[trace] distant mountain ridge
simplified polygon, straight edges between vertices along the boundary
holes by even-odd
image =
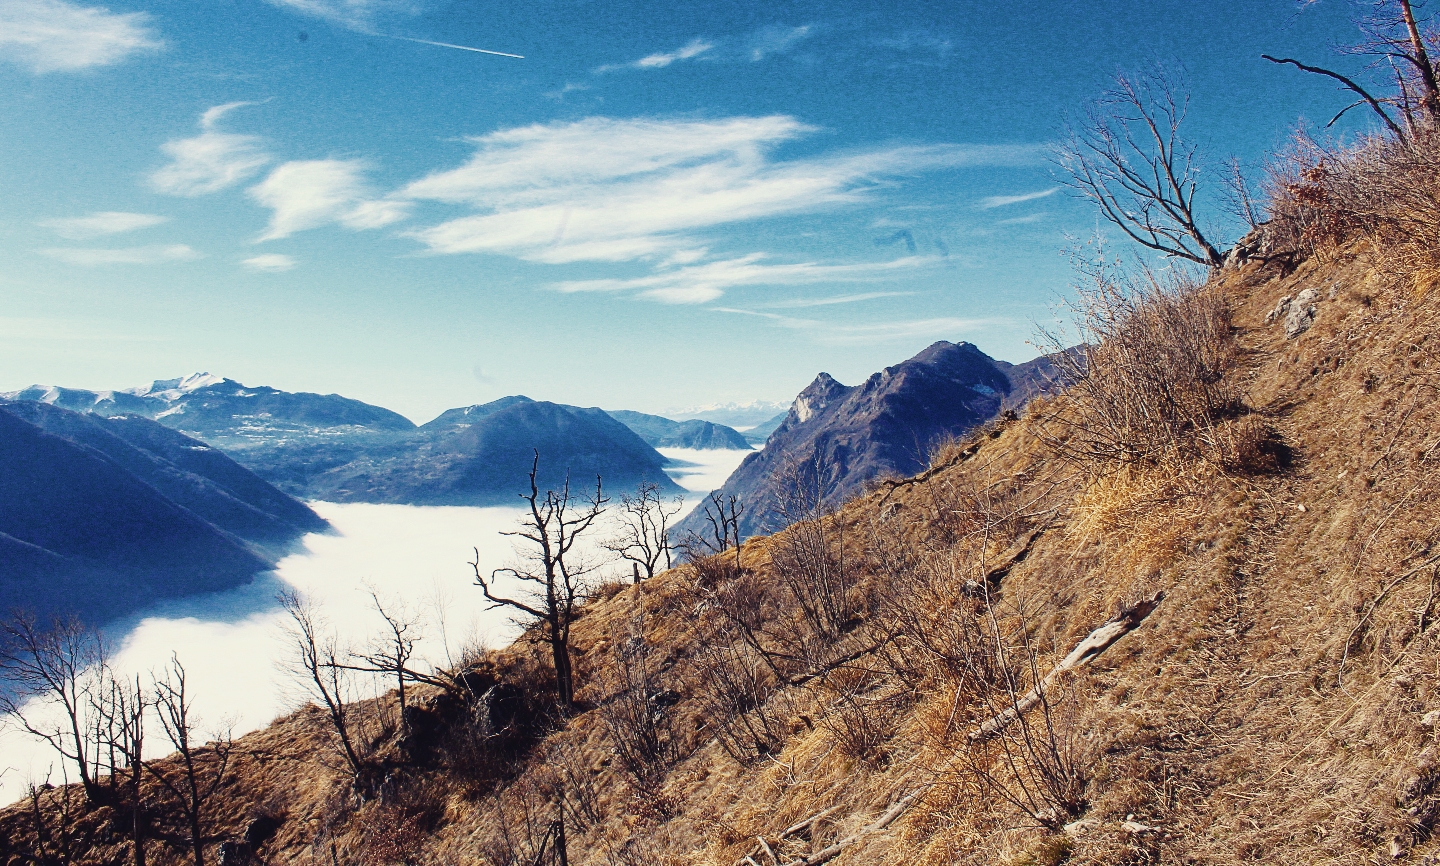
[[[82,414],[51,404],[30,401],[0,403],[0,612],[23,608],[41,617],[76,615],[98,623],[127,613],[158,600],[232,588],[269,568],[287,543],[308,532],[325,530],[326,521],[211,447],[144,418]]]
[[[782,422],[770,435],[763,450],[747,457],[718,492],[739,497],[745,508],[741,521],[742,536],[777,530],[783,523],[781,504],[795,473],[820,473],[815,482],[827,501],[837,503],[860,491],[866,483],[884,475],[910,476],[924,469],[930,448],[947,437],[957,436],[1032,398],[1058,375],[1052,363],[1043,357],[1019,366],[992,359],[972,344],[940,341],[906,361],[873,374],[861,385],[845,386],[823,371],[795,399]],[[702,515],[693,511],[677,528],[678,532],[703,531]]]
[[[39,385],[1,395],[0,399],[46,404],[104,417],[137,415],[205,441],[291,496],[331,501],[439,505],[509,505],[528,484],[527,475],[536,450],[540,450],[542,482],[552,487],[562,484],[567,474],[577,481],[599,474],[609,489],[624,489],[649,480],[667,491],[678,489],[661,468],[667,460],[626,426],[601,410],[536,401],[517,395],[474,406],[452,409],[418,427],[399,413],[344,397],[247,386],[230,379],[204,373],[119,391],[88,391]]]
[[[751,450],[751,445],[742,434],[728,426],[698,419],[676,421],[665,417],[624,410],[609,410],[608,414],[627,426],[654,448],[667,447],[709,450]]]

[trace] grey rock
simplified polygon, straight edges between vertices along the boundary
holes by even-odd
[[[1318,291],[1312,288],[1308,288],[1296,295],[1293,300],[1289,302],[1284,322],[1285,334],[1286,339],[1294,339],[1309,329],[1314,323],[1317,311]]]
[[[1283,317],[1289,309],[1292,302],[1292,297],[1287,295],[1281,298],[1275,307],[1265,316],[1265,323],[1268,325],[1273,323]]]

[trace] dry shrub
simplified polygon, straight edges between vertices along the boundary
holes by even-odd
[[[663,688],[659,674],[659,659],[654,647],[645,639],[642,623],[637,619],[630,623],[630,633],[613,642],[607,678],[611,695],[600,708],[601,719],[610,735],[617,757],[637,792],[643,796],[656,793],[670,767],[681,755],[682,743],[672,708],[679,699],[678,694]]]
[[[1440,140],[1434,130],[1423,129],[1403,138],[1377,135],[1365,137],[1350,146],[1323,146],[1301,130],[1287,152],[1278,157],[1271,169],[1268,187],[1272,217],[1269,242],[1272,247],[1288,248],[1324,259],[1331,257],[1343,243],[1356,237],[1368,237],[1382,254],[1403,270],[1417,274],[1433,272],[1440,260]],[[1417,283],[1417,288],[1428,286],[1428,278]]]
[[[1216,287],[1176,271],[1160,274],[1144,268],[1129,274],[1102,264],[1087,270],[1092,285],[1081,292],[1075,312],[1085,343],[1075,350],[1062,350],[1063,340],[1051,335],[1044,338],[1056,351],[1055,360],[1069,386],[1062,399],[1046,404],[1054,430],[1048,436],[1051,446],[1093,475],[1117,464],[1146,463],[1156,465],[1199,455],[1209,448],[1214,426],[1240,412],[1239,394],[1224,375],[1235,365],[1237,352],[1228,304]]]
[[[908,706],[907,691],[888,687],[871,672],[853,667],[835,671],[826,676],[823,683],[829,699],[820,705],[820,721],[840,754],[873,765],[882,764],[884,757],[879,748],[895,733],[901,713]]]
[[[775,752],[785,741],[787,731],[782,719],[770,703],[778,688],[776,679],[760,653],[737,638],[717,640],[703,647],[699,653],[697,672],[703,685],[699,695],[703,710],[720,745],[734,759],[744,762]]]

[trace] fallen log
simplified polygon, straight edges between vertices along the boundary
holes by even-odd
[[[1043,679],[1004,710],[987,720],[967,736],[971,742],[980,742],[999,733],[1042,700],[1045,692],[1059,675],[1087,664],[1092,661],[1126,634],[1138,627],[1163,599],[1165,593],[1161,592],[1124,609],[1118,615],[1094,630],[1083,640],[1053,669]]]
[[[980,742],[1000,732],[1041,700],[1045,689],[1062,673],[1082,666],[1092,661],[1126,634],[1138,627],[1158,606],[1164,597],[1164,591],[1157,591],[1154,595],[1122,610],[1119,614],[1087,635],[1037,686],[1018,698],[1013,706],[989,719],[969,735],[970,742]],[[925,795],[933,783],[921,785],[895,800],[877,819],[850,836],[808,856],[791,862],[786,866],[818,866],[829,861],[869,834],[885,829]],[[955,760],[951,758],[942,770]]]

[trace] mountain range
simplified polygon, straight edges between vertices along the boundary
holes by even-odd
[[[845,386],[823,371],[800,393],[761,450],[748,456],[720,488],[720,496],[736,495],[744,506],[740,527],[742,536],[777,530],[785,525],[784,502],[797,482],[811,486],[828,504],[838,504],[880,476],[910,476],[926,468],[932,448],[1030,400],[1059,375],[1050,358],[1042,357],[1018,366],[992,359],[970,343],[937,342],[909,360],[876,373],[859,385]],[[705,530],[703,513],[693,512],[677,526],[677,536]]]
[[[305,499],[437,505],[488,505],[509,502],[527,486],[527,475],[536,450],[540,452],[542,481],[557,486],[566,477],[602,476],[607,487],[622,490],[649,479],[668,491],[678,489],[661,468],[667,461],[655,447],[749,449],[749,443],[734,429],[704,421],[680,421],[634,412],[607,412],[510,396],[486,404],[452,409],[420,427],[396,412],[341,396],[286,392],[274,388],[246,386],[230,379],[204,373],[119,391],[91,391],[40,385],[0,395],[10,401],[40,403],[104,417],[140,416],[213,445],[288,494]]]
[[[232,588],[268,568],[293,539],[328,526],[319,516],[212,447],[145,418],[78,413],[51,404],[29,401],[0,403],[0,612],[24,609],[42,619],[71,615],[98,622],[129,613],[157,600]]]

